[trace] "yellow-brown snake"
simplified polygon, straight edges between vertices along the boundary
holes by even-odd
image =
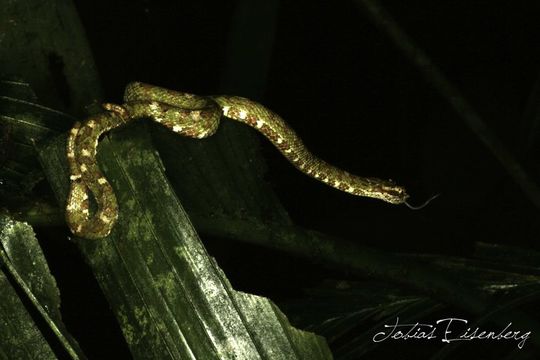
[[[404,188],[396,185],[392,181],[356,176],[329,164],[310,153],[293,130],[280,116],[258,103],[245,98],[230,96],[200,96],[170,90],[134,81],[126,87],[123,105],[104,104],[105,112],[88,118],[82,123],[76,123],[69,133],[67,155],[70,168],[70,189],[66,209],[66,219],[72,233],[82,238],[97,239],[105,237],[111,232],[118,217],[118,206],[113,189],[98,167],[96,159],[97,144],[100,136],[104,133],[138,118],[149,118],[181,135],[200,139],[212,135],[217,129],[222,116],[249,125],[268,138],[277,149],[300,171],[337,189],[354,195],[375,198],[394,204],[406,203],[408,196]],[[90,214],[89,197],[91,193],[98,207],[94,214]]]

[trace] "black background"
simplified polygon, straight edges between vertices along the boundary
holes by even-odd
[[[283,116],[297,131],[311,150],[328,161],[359,175],[391,178],[408,188],[413,201],[419,203],[437,192],[442,195],[425,210],[416,213],[375,201],[354,198],[325,187],[297,173],[266,141],[262,140],[270,161],[269,178],[276,186],[293,217],[301,224],[350,236],[359,235],[359,241],[395,247],[431,246],[457,252],[472,241],[480,239],[534,246],[533,206],[497,161],[441,96],[425,81],[421,74],[370,21],[368,16],[352,2],[281,2],[277,19],[275,39],[266,88],[258,100]],[[538,26],[532,1],[514,3],[482,1],[402,2],[383,2],[387,9],[460,90],[509,149],[523,159],[532,177],[536,172],[533,153],[522,154],[527,131],[524,113],[538,73],[539,45]],[[128,81],[138,80],[202,94],[230,93],[230,89],[220,89],[220,70],[224,66],[228,32],[235,3],[223,1],[139,1],[127,2],[79,2],[78,8],[91,45],[106,92],[106,99],[119,100]],[[254,42],[245,44],[246,53],[258,44]],[[367,217],[371,230],[362,225]]]
[[[421,73],[370,20],[366,12],[352,1],[282,1],[278,9],[272,52],[265,87],[254,93],[238,93],[233,83],[224,89],[222,76],[235,1],[147,1],[113,2],[101,0],[76,3],[91,46],[108,101],[120,102],[124,86],[131,81],[143,81],[168,88],[203,94],[226,93],[254,98],[283,116],[315,154],[335,165],[358,175],[391,178],[408,188],[413,203],[420,203],[435,193],[441,195],[423,210],[415,211],[374,200],[349,196],[310,179],[297,171],[261,136],[261,145],[269,165],[267,177],[295,222],[299,225],[386,250],[468,256],[476,240],[538,249],[538,211],[512,178],[448,103],[424,78]],[[383,1],[385,8],[463,94],[506,147],[523,165],[533,179],[538,179],[537,143],[527,143],[533,123],[526,115],[538,75],[540,55],[539,28],[540,9],[536,2],[462,1]],[[268,256],[268,251],[236,243],[238,258],[226,253],[230,247],[209,240],[208,246],[236,288],[282,301],[301,295],[300,288],[329,277],[341,278],[348,275],[320,269],[278,253]],[[93,329],[73,330],[86,334],[88,346],[96,348],[101,343],[115,347],[118,335],[97,324]],[[69,297],[80,298],[81,286],[81,277],[58,279],[78,291],[72,294],[63,290],[63,307],[78,307]],[[89,295],[94,307],[106,309],[105,301]],[[80,312],[67,310],[67,323],[70,316],[85,317]],[[257,46],[256,42],[245,43],[245,53]],[[86,322],[92,320],[94,310],[89,309]],[[82,260],[72,253],[73,265]]]

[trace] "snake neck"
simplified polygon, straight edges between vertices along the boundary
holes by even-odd
[[[265,136],[284,156],[292,165],[305,174],[343,192],[358,196],[374,198],[395,204],[400,204],[406,201],[408,196],[404,188],[389,180],[356,176],[329,164],[313,155],[306,147],[294,131],[280,116],[261,105],[245,98],[228,96],[218,96],[213,98],[221,106],[224,116],[233,120],[241,122],[255,129]]]

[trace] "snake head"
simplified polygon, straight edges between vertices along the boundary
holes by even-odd
[[[406,191],[405,188],[397,185],[391,180],[381,180],[377,179],[376,191],[374,191],[375,197],[381,200],[394,204],[400,204],[405,203],[409,196]]]

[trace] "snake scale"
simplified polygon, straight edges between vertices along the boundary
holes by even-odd
[[[83,123],[77,122],[70,132],[67,145],[67,155],[70,171],[70,187],[66,209],[66,219],[72,233],[82,238],[95,239],[106,237],[111,231],[118,217],[118,205],[113,189],[98,167],[96,159],[97,145],[101,135],[138,118],[149,118],[158,123],[181,135],[200,139],[215,134],[222,116],[248,125],[254,128],[270,140],[275,147],[300,171],[337,189],[354,195],[375,198],[394,204],[406,203],[408,196],[404,188],[396,185],[392,181],[356,176],[329,164],[310,153],[296,134],[280,116],[258,103],[245,98],[233,96],[200,96],[170,90],[134,81],[125,88],[124,105],[108,104],[103,105],[106,111],[86,119]],[[90,213],[90,194],[94,199],[97,206],[95,213]]]

